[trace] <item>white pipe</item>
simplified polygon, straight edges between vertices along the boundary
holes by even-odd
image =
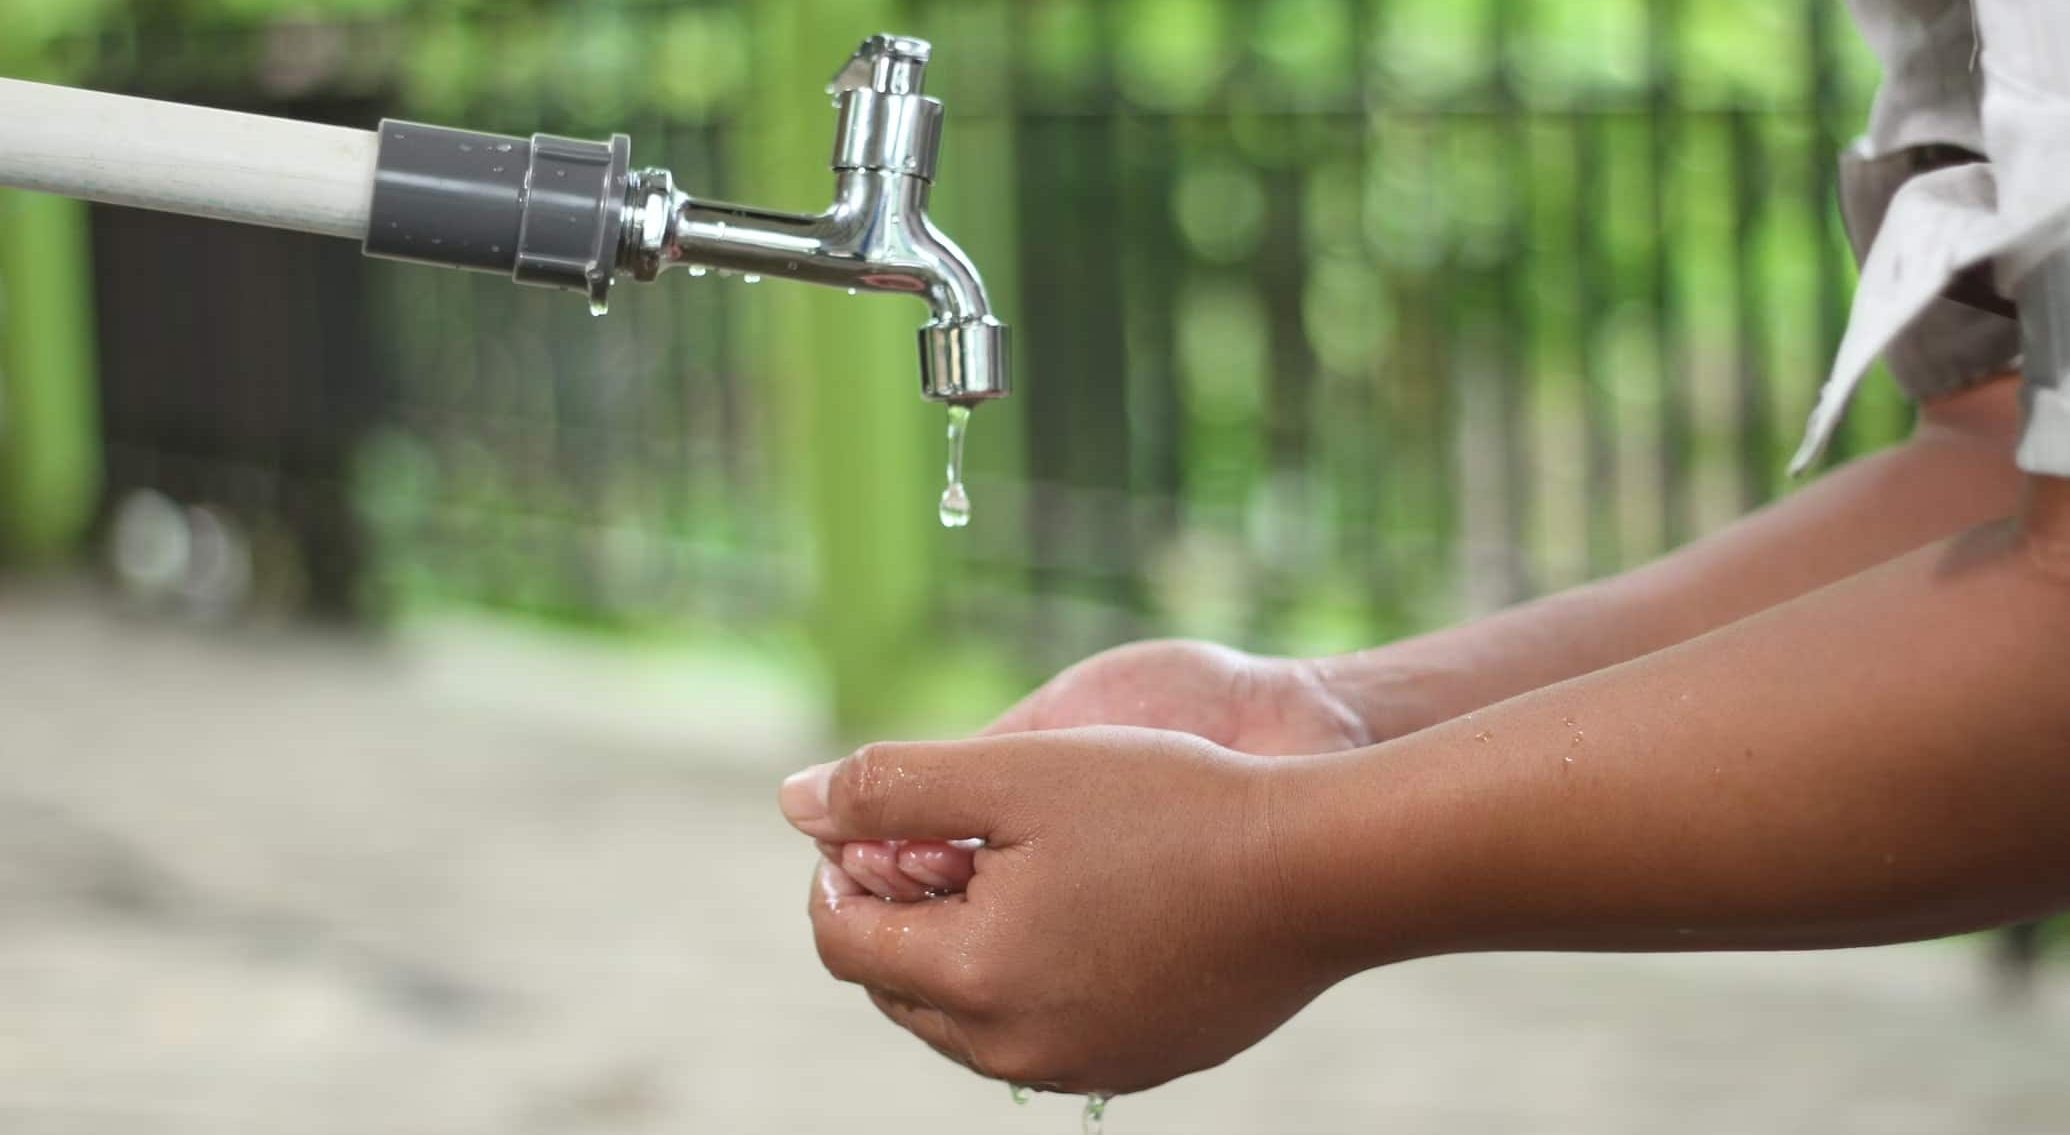
[[[0,78],[0,185],[122,205],[363,240],[367,224],[378,145],[376,133]]]

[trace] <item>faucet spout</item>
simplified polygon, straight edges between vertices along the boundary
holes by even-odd
[[[922,395],[930,400],[965,404],[1006,396],[1010,391],[1010,331],[996,316],[981,276],[969,257],[931,222],[928,207],[940,144],[941,103],[920,93],[929,48],[921,41],[880,35],[867,42],[834,83],[840,114],[833,168],[837,176],[832,204],[821,214],[797,214],[701,200],[676,191],[666,171],[644,171],[632,179],[621,265],[643,280],[677,266],[792,280],[861,292],[907,295],[926,301],[932,316],[919,332]]]

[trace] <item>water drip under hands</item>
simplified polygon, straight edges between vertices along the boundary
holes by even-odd
[[[1105,1114],[1112,1097],[1106,1094],[1095,1093],[1087,1096],[1082,1117],[1082,1135],[1103,1135]]]

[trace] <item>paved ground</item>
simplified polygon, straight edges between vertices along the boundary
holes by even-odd
[[[860,997],[822,978],[803,932],[802,883],[810,857],[771,817],[774,777],[824,751],[807,697],[739,674],[465,629],[380,649],[293,635],[214,637],[118,617],[77,599],[0,593],[0,1131],[76,1135],[490,1135],[829,1131],[859,1134],[1075,1132],[1075,1108],[1058,1099],[1015,1110],[1002,1090],[949,1068],[879,1022]],[[1682,959],[1483,958],[1420,964],[1354,982],[1232,1067],[1113,1107],[1112,1135],[1395,1131],[1415,1133],[2057,1135],[2070,1130],[2070,988],[2058,974],[2027,1011],[1993,1009],[1971,950],[1935,946],[1839,956]]]

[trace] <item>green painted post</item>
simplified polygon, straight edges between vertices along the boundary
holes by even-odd
[[[59,198],[0,189],[0,561],[35,567],[57,563],[78,549],[99,499],[101,472],[97,376],[86,205]],[[0,76],[50,82],[65,82],[67,53],[51,45],[102,26],[109,0],[0,0],[8,33],[0,48]]]
[[[939,489],[930,478],[943,414],[918,398],[916,330],[926,317],[922,305],[879,296],[849,298],[836,291],[773,282],[758,289],[744,305],[756,374],[775,411],[776,451],[790,500],[809,525],[818,592],[811,628],[831,680],[836,724],[845,734],[861,735],[896,721],[911,704],[909,690],[926,662],[931,565],[927,541]],[[834,117],[821,90],[840,65],[867,35],[894,29],[897,6],[880,0],[761,0],[754,6],[752,94],[734,144],[734,165],[742,174],[745,199],[796,209],[821,209],[829,196]]]
[[[100,485],[99,433],[86,207],[75,201],[21,192],[0,191],[0,552],[9,562],[38,566],[57,562],[77,549],[95,509]]]

